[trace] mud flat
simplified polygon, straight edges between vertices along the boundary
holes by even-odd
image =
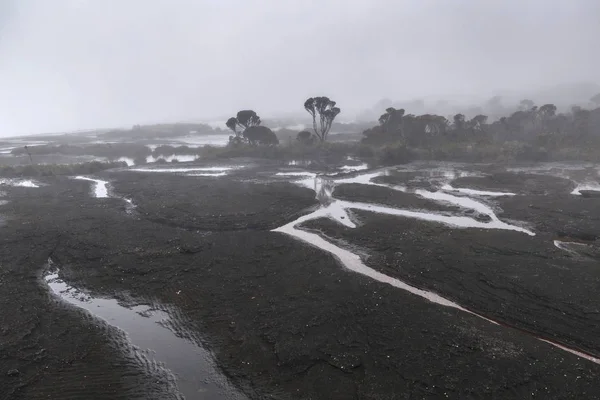
[[[600,398],[600,364],[540,340],[538,336],[593,355],[600,353],[597,292],[600,285],[599,264],[578,258],[554,245],[556,233],[551,226],[538,225],[546,214],[533,214],[517,204],[542,204],[541,194],[522,194],[513,187],[476,187],[448,181],[454,188],[515,192],[515,196],[489,197],[441,191],[448,201],[460,197],[482,212],[491,212],[499,220],[479,221],[464,212],[464,207],[413,191],[397,197],[381,186],[351,187],[376,177],[336,176],[339,185],[301,185],[295,182],[313,178],[307,175],[277,176],[278,168],[213,177],[129,171],[108,171],[88,178],[110,182],[109,197],[94,197],[93,182],[60,177],[40,179],[39,188],[7,187],[0,213],[5,219],[0,249],[0,327],[0,399],[82,398],[165,399],[181,397],[169,366],[141,361],[121,331],[102,319],[57,300],[42,278],[48,257],[60,266],[59,279],[95,298],[116,299],[121,306],[144,311],[159,306],[170,309],[168,331],[211,350],[218,369],[237,389],[250,398],[333,399],[445,398],[560,399]],[[290,225],[348,252],[376,274],[371,276],[346,268],[338,255],[278,229]],[[563,206],[572,226],[585,224],[581,201],[599,201],[566,193]],[[374,276],[399,280],[422,292],[411,292]],[[429,292],[450,302],[445,305],[420,295]],[[136,213],[126,213],[126,197],[136,205]],[[336,191],[348,183],[344,200],[336,199]],[[203,392],[185,396],[203,400]],[[316,212],[320,219],[301,219]],[[369,203],[369,189],[376,200]],[[588,228],[597,229],[593,219]]]

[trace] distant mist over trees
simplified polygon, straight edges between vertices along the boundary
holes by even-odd
[[[589,108],[600,106],[600,85],[593,83],[580,83],[576,84],[566,84],[547,87],[537,90],[518,93],[507,91],[501,91],[487,98],[463,98],[459,96],[420,98],[409,100],[393,100],[387,97],[376,102],[373,106],[358,113],[356,119],[360,121],[373,121],[377,120],[382,111],[390,107],[407,110],[414,114],[433,114],[442,115],[449,118],[459,113],[463,114],[469,119],[479,114],[487,115],[491,123],[518,110],[525,110],[531,108],[533,104],[545,104],[550,103],[554,104],[559,112],[567,112],[574,106]]]

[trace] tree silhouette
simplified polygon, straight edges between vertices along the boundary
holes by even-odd
[[[553,104],[546,104],[541,107],[540,107],[538,111],[540,115],[541,113],[542,118],[546,118],[553,117],[556,115],[557,107]]]
[[[273,131],[267,127],[256,125],[250,126],[244,130],[243,135],[244,139],[251,145],[275,145],[279,143],[279,141],[277,137]]]
[[[309,144],[311,144],[315,141],[311,132],[305,130],[298,133],[297,138],[296,138],[298,142],[308,145]]]
[[[327,136],[331,128],[333,122],[337,115],[341,112],[340,108],[336,107],[335,108],[336,102],[331,100],[327,97],[316,97],[305,100],[304,107],[312,117],[313,121],[313,129],[316,135],[320,140],[322,142],[326,141]],[[319,124],[317,124],[317,114],[319,118]]]
[[[230,138],[230,144],[238,144],[249,139],[244,134],[247,129],[260,126],[261,120],[255,111],[251,110],[242,110],[237,113],[236,117],[232,117],[227,120],[226,125],[228,128],[234,132],[235,136]],[[266,137],[263,130],[262,133],[257,134],[261,137]],[[254,133],[250,136],[254,137]],[[271,135],[265,134],[269,137]],[[272,138],[268,140],[272,141]]]
[[[237,123],[245,128],[244,129],[254,126],[257,126],[261,124],[261,120],[255,111],[251,110],[242,110],[237,113]]]
[[[30,159],[30,163],[33,164],[32,157],[32,156],[27,145],[25,145],[24,148]]]
[[[237,118],[233,117],[232,117],[227,120],[226,125],[229,129],[233,131],[236,136],[238,135],[237,129],[238,123]]]
[[[395,132],[401,129],[402,119],[405,113],[405,109],[396,109],[392,107],[387,108],[385,113],[380,116],[378,120],[381,126],[388,132]]]
[[[465,127],[466,122],[465,117],[465,115],[459,113],[459,114],[454,115],[453,119],[454,121],[454,129],[457,131],[462,131]]]
[[[488,116],[481,114],[479,114],[472,118],[469,122],[469,124],[473,130],[478,131],[482,131],[488,119]]]

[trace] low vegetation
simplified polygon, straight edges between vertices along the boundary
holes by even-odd
[[[334,120],[341,111],[336,102],[323,96],[306,99],[303,107],[312,117],[312,129],[297,132],[286,128],[279,129],[276,133],[263,125],[260,116],[253,110],[241,110],[225,124],[234,133],[229,138],[229,144],[223,148],[210,146],[198,147],[162,145],[153,150],[141,143],[89,144],[67,144],[32,146],[13,149],[12,154],[29,156],[30,162],[35,165],[37,155],[57,154],[78,156],[89,155],[115,160],[121,157],[133,158],[136,164],[145,164],[147,156],[158,158],[179,155],[193,155],[203,159],[246,157],[285,160],[311,160],[319,163],[340,162],[349,156],[357,157],[374,165],[386,165],[406,163],[415,160],[429,160],[475,162],[509,162],[576,161],[600,162],[600,107],[593,109],[574,107],[568,112],[558,114],[556,105],[549,103],[538,107],[530,100],[522,100],[517,111],[491,122],[485,114],[476,114],[471,119],[460,113],[448,118],[433,114],[416,115],[389,106],[378,120],[378,124],[363,131],[361,140],[347,140],[352,135],[336,134],[333,141],[329,135],[333,127],[341,131],[351,128]],[[170,136],[215,131],[207,125],[195,124],[171,124],[141,127],[137,125],[131,130],[147,137],[166,131]],[[104,133],[105,137],[126,138],[128,134],[113,132]],[[591,98],[592,103],[600,106],[600,95]],[[365,124],[351,124],[353,130],[364,128]]]
[[[70,144],[50,145],[26,146],[13,149],[11,153],[14,155],[20,155],[29,154],[35,163],[35,155],[44,155],[57,154],[73,156],[79,156],[88,155],[113,159],[121,157],[129,157],[133,158],[144,157],[151,155],[150,149],[145,145],[133,143],[120,143],[116,144],[106,143],[93,143],[95,144],[68,145]]]
[[[0,167],[0,176],[5,178],[34,177],[54,176],[65,175],[86,175],[113,168],[127,167],[126,162],[93,162],[74,164],[49,164],[33,165],[3,166]]]
[[[274,132],[270,129],[261,125],[261,119],[254,110],[242,110],[237,113],[236,117],[232,117],[227,120],[226,126],[233,131],[234,135],[229,137],[229,146],[235,146],[248,145],[252,146],[263,145],[276,145],[280,142]]]
[[[378,120],[379,124],[364,131],[361,143],[345,143],[337,147],[326,141],[334,119],[340,112],[335,103],[326,97],[309,98],[305,103],[305,108],[313,118],[313,132],[303,131],[298,133],[295,141],[269,150],[251,149],[239,145],[235,151],[226,148],[220,151],[209,150],[209,154],[224,157],[235,155],[270,158],[300,158],[320,160],[330,158],[332,154],[339,156],[357,156],[374,164],[385,165],[405,163],[418,159],[427,160],[476,162],[502,162],[581,161],[600,162],[600,108],[589,110],[574,106],[568,113],[558,113],[555,105],[549,103],[537,108],[530,99],[520,102],[520,109],[510,115],[489,123],[487,115],[479,114],[469,119],[462,114],[456,114],[450,120],[440,115],[429,114],[419,115],[407,114],[404,109],[387,108]]]

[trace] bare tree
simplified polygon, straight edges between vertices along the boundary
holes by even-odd
[[[33,164],[32,157],[32,156],[27,145],[25,145],[24,148],[30,159],[30,163]]]

